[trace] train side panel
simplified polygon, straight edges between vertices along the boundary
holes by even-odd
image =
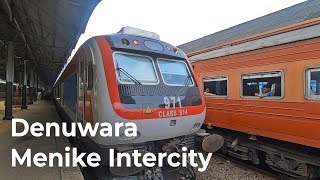
[[[210,123],[214,126],[257,135],[313,147],[320,148],[320,102],[316,100],[309,100],[305,98],[306,70],[309,68],[315,68],[320,67],[320,38],[317,38],[308,40],[247,52],[201,61],[194,63],[195,71],[199,81],[206,77],[219,76],[224,76],[228,77],[228,96],[220,98],[207,96],[206,101],[207,111],[205,125]],[[283,97],[276,99],[242,97],[242,83],[241,76],[246,73],[269,72],[271,71],[278,71],[282,72],[283,86]]]

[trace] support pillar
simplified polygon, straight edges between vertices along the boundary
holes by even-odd
[[[33,93],[34,97],[34,101],[37,101],[37,85],[36,87],[37,79],[37,74],[35,71],[34,76],[34,82],[33,80],[34,84],[33,86],[34,88],[34,92]]]
[[[18,92],[18,98],[17,96],[18,100],[17,101],[19,105],[21,103],[22,105],[22,95],[23,81],[23,69],[22,72],[20,68],[19,70],[19,83],[18,87],[19,85]]]
[[[33,104],[33,77],[34,79],[33,75],[33,71],[31,69],[30,73],[30,77],[29,80],[30,78],[29,83],[29,103],[32,104]]]
[[[36,81],[36,100],[38,98],[39,84],[39,75],[37,72]]]
[[[23,77],[23,81],[22,96],[22,102],[21,109],[27,109],[27,60],[24,60],[24,64]]]
[[[13,42],[8,42],[8,59],[6,69],[6,89],[5,108],[5,117],[2,119],[7,120],[12,120],[13,117],[12,113],[13,97],[13,90],[14,72],[14,47]]]

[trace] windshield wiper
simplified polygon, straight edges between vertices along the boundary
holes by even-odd
[[[142,85],[140,84],[142,83],[135,78],[122,68],[116,68],[117,71],[121,72],[125,75],[133,82],[136,84]],[[120,76],[120,73],[119,74]]]

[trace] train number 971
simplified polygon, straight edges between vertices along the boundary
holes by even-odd
[[[186,109],[182,109],[176,110],[176,107],[181,108],[182,108],[181,101],[180,97],[164,97],[164,101],[165,109],[167,109],[163,111],[159,111],[158,116],[161,118],[173,117],[178,116],[187,116],[188,114],[188,110]]]
[[[177,102],[180,108],[182,107],[181,102],[181,101],[180,97],[164,97],[164,104],[166,109],[169,109],[171,106],[172,103],[172,108],[176,108],[176,106]]]

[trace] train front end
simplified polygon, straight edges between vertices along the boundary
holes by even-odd
[[[164,153],[181,152],[181,147],[193,148],[194,138],[193,134],[199,130],[203,123],[205,116],[205,105],[203,96],[196,81],[190,64],[187,59],[186,55],[179,49],[167,43],[160,41],[157,34],[133,28],[123,28],[120,33],[104,36],[98,36],[88,41],[93,61],[93,84],[90,96],[90,104],[92,112],[92,119],[91,124],[98,123],[110,123],[118,131],[119,136],[106,137],[98,136],[89,137],[91,144],[86,146],[94,149],[92,151],[99,152],[100,156],[108,162],[110,157],[106,149],[113,149],[118,153],[132,153],[135,149],[145,153],[149,152],[154,153],[166,152]],[[128,176],[149,171],[159,175],[160,169],[155,167],[149,170],[142,168],[134,167],[126,168],[121,166],[121,168],[116,168],[110,167],[110,172],[116,176]],[[123,123],[124,126],[129,123],[134,124],[137,128],[137,136],[127,136],[125,127],[117,129],[118,123]],[[174,177],[178,174],[182,177],[192,177],[195,175],[188,168],[184,168],[182,174],[175,172]],[[96,148],[97,144],[100,148]]]
[[[101,61],[95,60],[102,63],[97,65],[97,72],[98,82],[106,82],[107,87],[101,86],[97,90],[100,97],[96,97],[96,101],[100,101],[98,111],[93,113],[95,121],[102,122],[108,121],[110,124],[134,122],[137,126],[138,136],[134,138],[129,138],[121,134],[120,137],[105,138],[101,137],[95,137],[94,141],[103,145],[111,145],[139,143],[162,140],[177,137],[189,135],[199,130],[205,118],[205,105],[204,100],[193,74],[192,69],[184,53],[179,49],[167,43],[160,41],[156,34],[146,31],[130,28],[128,29],[124,28],[121,32],[108,36],[96,37],[95,41],[100,50],[101,56],[94,59],[101,58]]]

